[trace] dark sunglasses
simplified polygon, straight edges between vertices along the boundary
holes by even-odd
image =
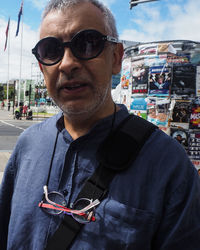
[[[93,30],[82,30],[73,36],[70,42],[62,42],[58,39],[54,37],[47,37],[40,40],[32,50],[32,52],[41,64],[50,66],[55,64],[62,60],[64,55],[64,51],[65,47],[70,48],[74,56],[79,59],[84,60],[89,60],[94,58],[98,56],[103,51],[106,41],[113,43],[117,43],[119,40],[113,37],[101,34],[99,31]]]

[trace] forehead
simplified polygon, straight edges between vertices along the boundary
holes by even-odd
[[[55,10],[50,12],[43,20],[40,30],[40,38],[51,36],[61,37],[67,39],[71,37],[76,33],[81,30],[88,29],[95,29],[101,32],[101,33],[105,33],[105,24],[103,15],[101,11],[97,7],[90,3],[83,3],[60,10]]]

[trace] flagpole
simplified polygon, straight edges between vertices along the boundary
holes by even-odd
[[[22,52],[23,38],[23,10],[21,15],[22,15],[21,31],[21,42],[20,57],[20,70],[19,81],[18,92],[19,90],[18,97],[18,108],[20,103],[20,98],[21,84],[21,78],[22,64]]]
[[[9,68],[10,60],[10,27],[8,30],[8,67],[7,71],[8,69],[7,76],[7,106],[8,108],[9,96],[9,70],[10,66]],[[10,17],[9,18],[10,20]]]

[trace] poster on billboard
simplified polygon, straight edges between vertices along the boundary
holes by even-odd
[[[192,102],[190,117],[189,124],[189,128],[192,129],[200,129],[200,97],[196,97]]]
[[[196,96],[200,96],[200,66],[197,66],[196,69]]]
[[[134,114],[141,117],[145,119],[147,119],[147,105],[146,98],[138,97],[137,98],[133,98],[131,99],[130,112],[132,114]]]
[[[171,93],[177,95],[182,95],[195,96],[196,90],[196,67],[192,65],[176,65],[174,66],[173,67],[173,80],[171,89]]]
[[[148,82],[148,75],[149,69],[146,65],[145,67],[144,59],[138,59],[140,60],[135,60],[131,62],[131,68],[132,86],[132,94],[135,95],[140,95],[147,94]]]
[[[188,130],[186,130],[182,128],[171,128],[170,130],[170,134],[172,138],[176,139],[185,149],[187,152],[188,150]]]
[[[189,126],[190,115],[191,111],[191,100],[187,99],[188,100],[177,99],[173,101],[176,103],[175,104],[172,111],[171,124],[172,126],[175,122],[175,125],[180,126],[182,127],[183,126],[179,124],[185,123]]]
[[[189,141],[188,150],[188,154],[190,158],[191,159],[195,161],[200,161],[200,131],[194,131],[189,133]]]
[[[169,107],[170,105],[170,100],[166,98],[152,97],[148,97],[147,100],[147,120],[158,126],[161,130],[168,134],[169,134],[168,124],[170,115]]]
[[[170,89],[171,83],[171,68],[164,65],[165,66],[160,66],[150,67],[149,72],[149,95],[158,96],[169,96]]]
[[[127,89],[128,91],[130,84],[130,79],[131,63],[131,58],[128,58],[124,59],[122,63],[121,78],[121,88],[123,89]]]

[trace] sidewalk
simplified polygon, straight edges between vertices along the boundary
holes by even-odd
[[[13,119],[14,114],[13,116],[13,111],[11,108],[9,112],[7,109],[7,107],[5,107],[4,110],[0,109],[0,120],[13,120]]]
[[[8,161],[11,154],[11,152],[2,152],[1,150],[0,155],[0,184],[3,176],[3,172],[6,165]]]

